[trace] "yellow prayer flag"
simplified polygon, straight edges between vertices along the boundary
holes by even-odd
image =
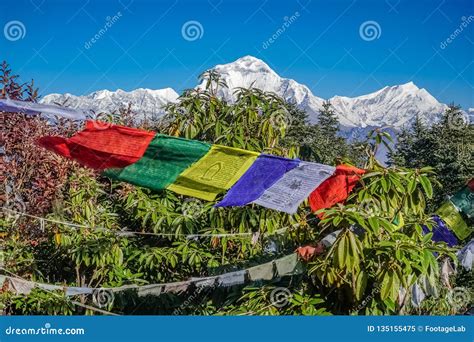
[[[227,190],[245,173],[259,155],[259,153],[235,148],[218,145],[213,145],[207,154],[180,174],[175,182],[170,185],[166,188],[177,193],[210,201],[214,201],[218,194]]]
[[[458,238],[462,240],[466,238],[470,235],[472,231],[472,226],[470,229],[452,202],[448,200],[448,201],[444,202],[442,206],[438,208],[436,213],[446,224],[456,235]]]
[[[56,244],[59,245],[61,244],[61,234],[59,233],[55,233],[55,236],[54,236]]]

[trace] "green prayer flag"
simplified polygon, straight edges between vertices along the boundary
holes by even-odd
[[[301,274],[303,270],[303,269],[302,265],[298,259],[298,255],[296,253],[289,255],[279,259],[275,260],[276,267],[278,275],[279,276],[287,276]]]
[[[274,262],[271,262],[267,263],[255,266],[248,269],[249,275],[249,277],[251,281],[272,280],[274,276]]]
[[[466,186],[451,197],[451,202],[462,212],[469,218],[474,217],[474,192],[469,189],[470,188]]]
[[[107,169],[103,174],[117,180],[128,182],[132,184],[149,188],[156,191],[162,190],[175,181],[181,173],[204,156],[210,150],[211,145],[203,142],[157,134],[151,142],[145,152],[142,158],[133,164],[121,169]]]
[[[451,201],[447,201],[438,209],[436,213],[447,225],[456,235],[460,240],[467,238],[470,234],[473,228],[469,228],[458,211],[454,205]]]

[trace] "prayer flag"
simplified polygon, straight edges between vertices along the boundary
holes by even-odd
[[[257,199],[270,187],[288,172],[298,166],[300,161],[297,159],[289,159],[281,157],[264,154],[261,154],[251,166],[227,193],[222,201],[221,201],[215,205],[216,207],[239,206],[243,206]]]
[[[274,262],[271,262],[267,263],[252,267],[248,269],[249,275],[249,277],[251,281],[272,280],[274,276],[275,271],[274,268]]]
[[[217,278],[216,276],[212,276],[214,277],[196,278],[191,278],[192,283],[198,288],[211,287],[215,285]]]
[[[432,240],[436,242],[442,241],[447,243],[447,245],[451,247],[457,245],[458,241],[455,235],[450,231],[446,225],[439,216],[435,215],[434,214],[433,219],[436,222],[431,231],[430,231],[428,227],[424,226],[422,227],[424,234],[432,232],[433,233]]]
[[[257,199],[252,202],[262,206],[291,214],[295,214],[299,206],[317,187],[334,173],[335,168],[331,166],[315,163],[301,161],[297,167],[284,174],[283,177],[276,182],[269,188]]]
[[[165,288],[165,286],[160,284],[151,284],[149,285],[139,286],[138,289],[137,294],[139,297],[152,296],[158,296],[162,294]]]
[[[93,112],[84,110],[70,108],[54,105],[37,103],[28,101],[24,101],[7,99],[0,99],[0,111],[17,113],[21,113],[29,115],[36,115],[41,114],[47,117],[52,118],[56,117],[56,116],[74,120],[84,120],[88,117],[93,115]]]
[[[256,159],[259,154],[258,153],[235,148],[218,145],[213,145],[210,149],[208,153],[195,163],[181,173],[177,179],[167,187],[170,190],[183,195],[199,198],[209,201],[213,201],[218,194],[223,192],[231,187],[243,175]]]
[[[459,211],[463,212],[468,218],[474,217],[474,190],[472,190],[467,186],[466,186],[455,194],[450,198],[451,202],[457,207]]]
[[[218,281],[220,286],[227,287],[244,284],[245,282],[245,276],[247,271],[245,270],[241,270],[234,272],[226,273],[218,277]]]
[[[187,291],[191,282],[187,281],[181,281],[183,282],[179,282],[169,283],[165,284],[165,288],[162,290],[164,294],[165,293],[170,293],[168,292],[175,293],[179,293]]]
[[[313,192],[311,194],[309,198],[310,205],[313,212],[318,210],[332,207],[335,204],[344,201],[360,179],[361,175],[365,173],[365,170],[359,169],[355,167],[347,165],[338,165],[335,170],[335,174],[327,179]],[[322,218],[322,214],[317,215]]]
[[[447,201],[437,210],[437,214],[447,225],[456,235],[460,240],[467,238],[471,234],[472,228],[469,228],[454,205],[451,201]]]
[[[426,296],[421,287],[416,283],[411,287],[411,301],[413,306],[415,307],[419,307],[422,302],[425,298]]]
[[[194,163],[199,160],[211,149],[209,144],[197,141],[173,137],[160,134],[156,134],[146,150],[142,158],[136,162],[122,169],[107,169],[104,174],[108,177],[140,186],[146,187],[156,191],[162,190],[175,181],[181,173]]]
[[[44,147],[67,158],[73,159],[86,166],[99,170],[114,167],[124,167],[138,161],[142,156],[156,133],[117,125],[112,125],[102,122],[88,120],[84,129],[68,139],[60,137],[43,137],[38,140],[39,145]]]
[[[457,256],[460,263],[465,269],[470,271],[473,267],[474,263],[474,240],[473,238],[470,242],[459,251],[457,252]]]
[[[303,267],[301,263],[298,259],[298,255],[296,253],[289,255],[276,260],[275,261],[277,272],[279,277],[301,274],[303,271]]]

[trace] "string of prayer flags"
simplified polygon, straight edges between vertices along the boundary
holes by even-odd
[[[221,201],[214,206],[218,207],[239,206],[246,205],[259,198],[263,193],[288,172],[298,166],[300,161],[297,159],[291,159],[265,154],[261,154],[246,172],[226,194],[222,201]]]
[[[450,200],[456,207],[460,211],[465,214],[469,218],[474,218],[474,191],[467,186],[465,187],[452,196]]]
[[[299,206],[310,194],[316,188],[334,173],[335,168],[331,166],[315,163],[301,161],[297,167],[284,174],[282,178],[265,191],[258,199],[252,202],[264,207],[284,212],[290,214],[296,213]]]
[[[42,115],[49,118],[60,117],[75,120],[86,120],[86,118],[93,115],[93,112],[84,110],[70,108],[49,104],[44,104],[27,101],[14,100],[8,99],[0,99],[0,111],[7,112],[17,113],[21,113],[29,115]]]
[[[432,240],[436,242],[446,242],[449,247],[457,245],[458,241],[455,235],[451,232],[443,221],[439,216],[435,215],[432,217],[435,222],[431,231],[427,226],[422,226],[424,234],[432,232],[433,233]]]
[[[76,160],[81,164],[94,169],[100,170],[108,168],[121,168],[136,162],[142,157],[155,134],[152,132],[116,125],[112,125],[96,121],[88,120],[84,129],[68,139],[60,137],[43,137],[38,140],[39,145],[44,147],[65,157]]]
[[[114,293],[130,290],[136,290],[139,297],[143,297],[149,295],[158,296],[164,293],[175,293],[177,294],[185,292],[193,285],[198,288],[218,286],[227,287],[244,284],[247,280],[254,281],[271,280],[278,276],[290,276],[300,274],[304,271],[303,266],[299,261],[296,253],[262,264],[246,269],[226,273],[214,276],[198,278],[192,278],[189,280],[177,282],[157,284],[140,285],[126,285],[118,287],[108,288],[72,287],[48,284],[34,282],[15,277],[0,275],[0,287],[3,287],[18,294],[28,295],[34,288],[39,288],[48,291],[55,291],[59,290],[64,292],[66,296],[71,296],[93,294],[97,291],[110,291]]]
[[[336,169],[332,166],[273,156],[226,146],[208,144],[203,142],[164,135],[132,128],[89,120],[84,130],[67,139],[60,137],[44,137],[39,140],[40,145],[61,155],[77,161],[86,166],[103,171],[104,175],[116,180],[123,181],[157,191],[167,189],[179,194],[211,201],[215,200],[216,196],[228,190],[227,196],[215,206],[239,206],[252,203],[291,214],[295,214],[299,206],[316,189],[333,177],[334,172],[338,173],[338,177],[327,185],[330,191],[346,194],[338,197],[337,202],[343,200],[364,171],[348,166],[340,166]]]
[[[313,212],[323,209],[329,208],[336,204],[344,201],[358,182],[360,178],[366,171],[352,166],[342,164],[337,166],[334,174],[326,180],[312,192],[309,198],[310,205]],[[321,212],[318,217],[322,218],[323,216]]]
[[[211,146],[209,144],[197,141],[173,137],[160,134],[156,134],[146,150],[142,158],[133,164],[121,169],[107,169],[103,174],[114,179],[149,188],[156,191],[164,190],[169,185],[175,181],[181,173],[205,155],[209,150]]]
[[[460,240],[467,238],[471,234],[472,228],[469,228],[457,209],[451,201],[446,201],[435,213],[447,224]]]
[[[235,148],[218,145],[213,145],[207,154],[181,173],[174,182],[169,185],[168,189],[182,195],[185,195],[211,201],[215,200],[217,195],[227,190],[238,181],[241,176],[245,173],[259,155],[258,153]]]

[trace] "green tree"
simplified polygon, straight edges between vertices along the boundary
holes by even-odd
[[[414,168],[429,166],[433,167],[437,173],[436,179],[440,182],[440,187],[435,183],[435,195],[429,206],[429,210],[434,210],[445,200],[446,196],[451,195],[464,185],[472,176],[474,168],[473,142],[474,138],[474,125],[469,122],[469,117],[457,106],[451,105],[443,115],[440,121],[429,127],[424,124],[417,118],[411,128],[403,130],[398,136],[398,141],[395,151],[389,155],[390,164]]]

